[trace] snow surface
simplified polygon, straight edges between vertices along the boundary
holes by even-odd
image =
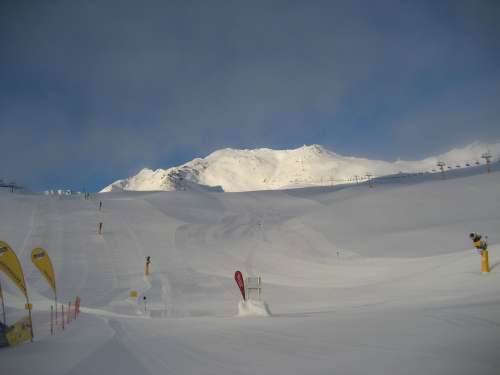
[[[246,150],[224,149],[216,151],[204,158],[198,158],[178,167],[154,170],[143,168],[137,175],[117,181],[104,188],[101,192],[106,192],[127,190],[134,191],[154,191],[221,189],[227,192],[233,192],[282,189],[295,187],[337,185],[349,182],[353,183],[366,179],[366,175],[381,176],[405,172],[409,173],[428,172],[437,169],[436,164],[440,160],[447,164],[446,168],[464,168],[468,164],[473,165],[477,162],[485,163],[480,156],[486,152],[490,152],[495,161],[500,157],[500,143],[492,144],[475,142],[463,148],[452,150],[444,154],[419,161],[402,161],[390,162],[353,157],[342,156],[317,145],[305,146],[292,150],[278,150],[264,149]]]
[[[34,307],[35,343],[0,350],[0,374],[80,374],[455,374],[499,374],[500,365],[500,188],[499,163],[494,164],[494,173],[486,174],[483,167],[449,175],[445,180],[427,175],[382,181],[371,188],[366,184],[293,190],[226,193],[205,191],[133,192],[101,194],[88,201],[79,196],[54,196],[19,194],[0,191],[0,239],[9,243],[21,258]],[[47,285],[30,261],[30,250],[37,245],[48,249],[57,273],[59,300],[66,302],[78,294],[82,300],[82,316],[52,338],[48,332],[48,316],[52,295]],[[238,268],[246,276],[262,276],[262,295],[274,314],[270,317],[238,317],[238,303],[241,297],[233,277]],[[472,230],[489,234],[491,274],[481,274],[480,257],[472,250],[468,235]],[[8,322],[13,323],[23,312],[22,297],[2,273],[1,280],[6,296]],[[144,257],[152,257],[152,276],[144,279]],[[104,235],[96,235],[97,222],[104,222]],[[139,291],[138,299],[129,299],[131,289]],[[103,203],[103,212],[96,210],[100,199]],[[147,295],[147,310],[142,303],[142,297]]]
[[[253,300],[243,300],[238,303],[238,316],[243,317],[270,317],[271,315],[270,309],[265,301]]]

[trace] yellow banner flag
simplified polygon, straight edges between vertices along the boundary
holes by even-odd
[[[24,317],[18,321],[8,330],[6,335],[7,341],[10,346],[14,346],[30,340],[32,337],[31,321],[29,317]]]
[[[7,243],[0,241],[0,271],[3,271],[15,284],[18,288],[22,291],[26,298],[28,298],[26,285],[21,265],[15,253]]]
[[[31,255],[31,259],[36,268],[40,271],[51,287],[56,294],[56,283],[55,276],[53,268],[52,263],[48,254],[43,248],[38,247],[38,248],[33,249]]]

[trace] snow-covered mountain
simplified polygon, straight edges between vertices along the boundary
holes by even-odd
[[[228,148],[216,151],[204,158],[197,158],[178,167],[153,170],[146,168],[134,176],[114,182],[100,192],[106,192],[126,190],[137,191],[203,189],[216,189],[231,192],[241,191],[270,190],[319,185],[338,184],[365,179],[367,175],[380,176],[404,172],[427,172],[435,169],[438,161],[446,162],[448,168],[465,167],[467,163],[472,166],[478,162],[485,163],[481,156],[486,152],[491,153],[493,162],[499,159],[500,153],[500,143],[492,144],[475,142],[465,147],[452,150],[444,154],[427,158],[419,161],[399,161],[391,162],[339,155],[318,145],[305,146],[291,150],[276,150],[268,149],[240,150]]]

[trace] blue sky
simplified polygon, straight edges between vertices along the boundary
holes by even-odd
[[[0,3],[0,138],[4,157],[0,161],[0,177],[25,184],[34,190],[57,186],[79,189],[97,190],[115,180],[136,173],[141,167],[162,168],[176,165],[224,147],[245,148],[293,148],[316,142],[342,154],[382,159],[417,159],[477,140],[492,141],[500,140],[500,3],[496,1],[356,1],[92,1],[39,1],[5,0]]]

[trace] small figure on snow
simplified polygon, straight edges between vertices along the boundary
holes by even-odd
[[[146,258],[145,272],[145,276],[149,276],[150,272],[150,270],[151,258],[152,257],[148,256]]]

